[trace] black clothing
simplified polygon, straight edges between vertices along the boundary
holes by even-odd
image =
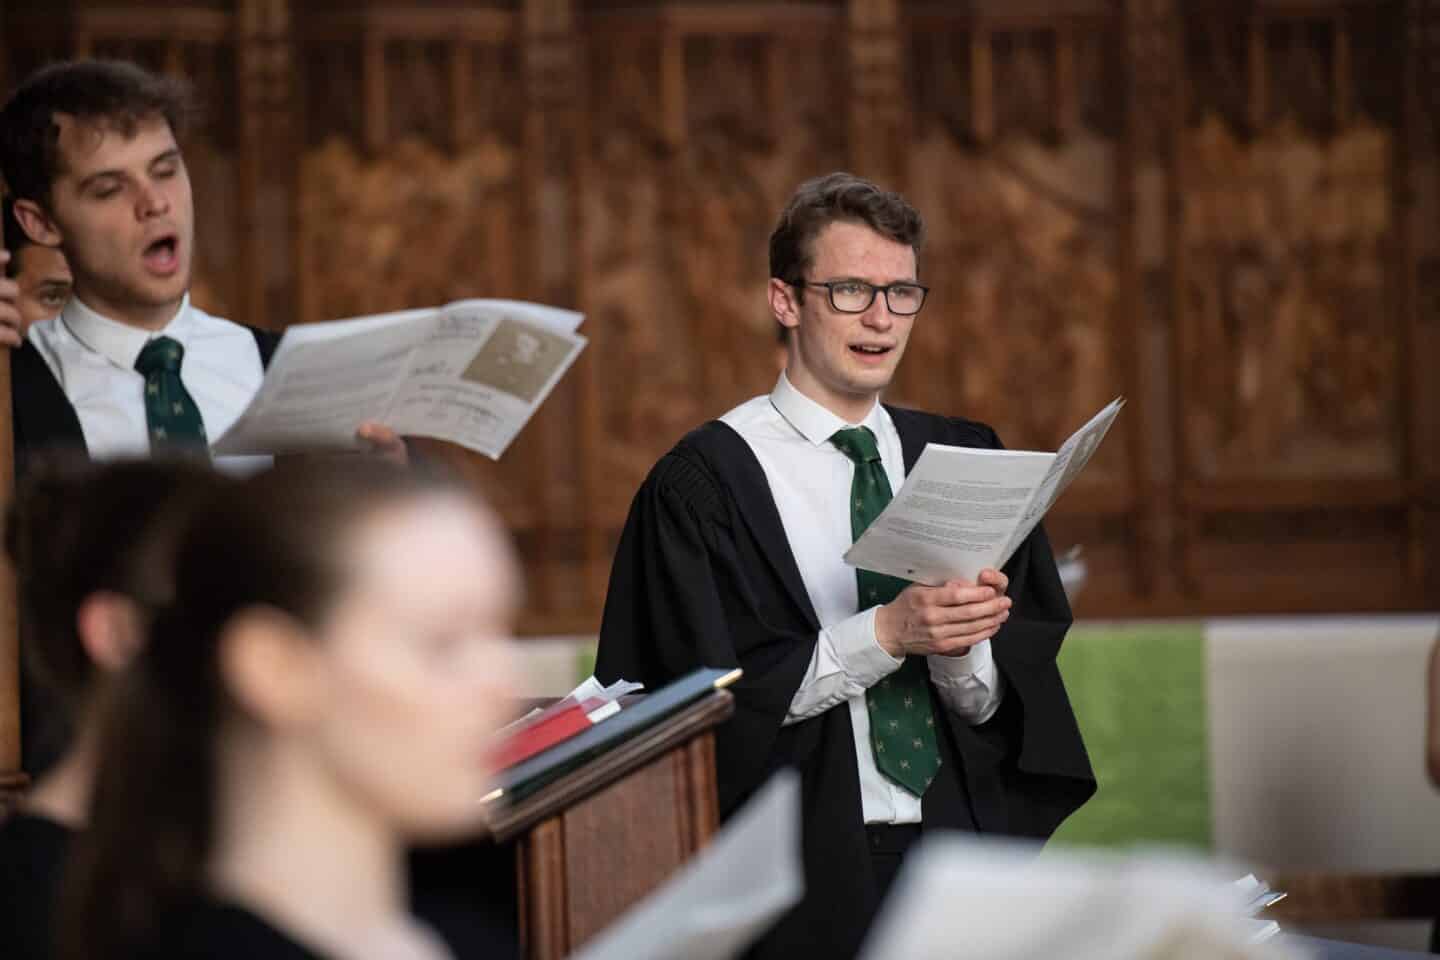
[[[775,771],[791,765],[801,773],[806,899],[777,926],[755,952],[760,957],[853,956],[875,912],[880,896],[864,827],[852,727],[846,705],[792,725],[781,725],[812,658],[819,628],[762,467],[746,441],[725,424],[715,420],[690,433],[654,467],[634,499],[615,559],[601,630],[596,675],[606,683],[622,677],[655,689],[697,667],[743,667],[744,675],[734,686],[736,713],[716,734],[721,816],[729,816]],[[994,718],[977,727],[952,714],[932,695],[943,763],[923,802],[923,826],[1045,838],[1095,791],[1095,781],[1055,660],[1072,617],[1044,531],[1038,526],[1006,566],[1013,607],[992,648],[1007,687]],[[908,473],[927,442],[986,448],[1001,447],[993,429],[970,421],[887,407],[900,437]]]
[[[158,925],[151,943],[134,954],[135,960],[325,960],[325,956],[294,940],[251,911],[237,905],[205,899],[198,899],[168,913]]]
[[[53,955],[52,933],[55,925],[56,904],[63,868],[73,835],[69,828],[46,817],[19,811],[0,823],[0,947],[0,954],[10,960],[42,960]]]

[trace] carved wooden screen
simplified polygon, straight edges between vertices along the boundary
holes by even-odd
[[[11,81],[55,55],[123,55],[192,77],[209,115],[188,145],[201,227],[195,298],[212,310],[267,327],[485,295],[530,297],[584,309],[591,349],[500,464],[442,449],[491,498],[514,530],[531,579],[525,633],[595,629],[612,551],[632,493],[653,461],[688,428],[771,385],[778,353],[764,300],[767,233],[789,190],[804,177],[847,166],[904,190],[926,213],[932,238],[921,271],[935,289],[893,393],[896,401],[992,421],[1010,446],[1049,448],[1116,393],[1132,400],[1111,440],[1048,524],[1057,549],[1083,543],[1092,570],[1080,612],[1107,615],[1433,608],[1440,593],[1440,190],[1436,161],[1440,28],[1436,0],[1222,0],[1025,0],[690,3],[521,0],[502,2],[143,2],[8,4],[2,64]]]

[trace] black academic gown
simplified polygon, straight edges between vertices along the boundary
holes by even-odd
[[[734,687],[735,716],[716,732],[721,816],[729,816],[776,770],[794,766],[802,777],[803,852],[807,890],[804,902],[781,921],[753,954],[758,957],[854,956],[879,904],[864,827],[849,707],[842,705],[798,724],[781,725],[810,662],[820,627],[788,543],[762,467],[745,441],[728,426],[714,420],[689,434],[656,465],[635,497],[615,558],[601,630],[596,675],[606,683],[622,677],[656,688],[699,666],[744,668]],[[1045,533],[1038,526],[1007,565],[1012,614],[993,641],[994,656],[1007,687],[996,717],[976,728],[942,707],[931,691],[941,730],[942,767],[923,800],[924,826],[1044,839],[1095,791],[1095,780],[1055,659],[1072,618]],[[927,442],[986,448],[1001,446],[993,430],[982,424],[887,406],[898,432],[908,473]]]

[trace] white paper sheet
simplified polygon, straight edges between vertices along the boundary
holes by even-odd
[[[933,585],[956,579],[974,581],[983,568],[1001,568],[1090,459],[1125,401],[1117,398],[1066,440],[1057,453],[979,449],[928,443],[898,493],[844,556],[845,561],[853,566]]]
[[[565,696],[546,708],[536,707],[496,732],[496,738],[500,739],[508,735],[518,728],[538,719],[543,715],[552,715],[560,712],[572,705],[588,699],[598,699],[608,704],[617,701],[624,696],[643,691],[644,684],[620,679],[608,685],[601,684],[592,674]]]
[[[1292,960],[1302,955],[1280,942],[1254,943],[1258,927],[1247,914],[1247,897],[1233,883],[1233,870],[1178,855],[1121,857],[1053,850],[1037,857],[1033,848],[1020,848],[956,834],[928,834],[903,869],[861,954],[862,960],[951,960],[959,956],[1003,960],[1184,960],[1210,958],[1229,960]]]
[[[727,960],[737,956],[789,908],[799,901],[804,889],[800,854],[800,790],[798,777],[788,769],[776,775],[717,835],[712,843],[661,888],[571,956],[576,960]]]
[[[287,330],[270,363],[262,386],[246,411],[215,445],[216,454],[267,454],[355,447],[355,429],[366,420],[381,422],[403,435],[432,437],[453,442],[498,459],[585,346],[586,339],[575,332],[583,317],[572,311],[507,300],[465,300],[432,310],[414,310],[326,323],[296,325]]]

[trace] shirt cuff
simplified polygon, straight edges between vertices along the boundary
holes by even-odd
[[[966,656],[958,657],[932,655],[928,657],[930,676],[937,685],[948,686],[968,685],[968,681],[978,681],[993,691],[996,672],[991,641],[987,639],[972,646]]]
[[[1004,694],[1003,679],[994,660],[989,640],[975,645],[967,656],[960,658],[933,656],[928,657],[929,673],[938,695],[948,710],[973,725],[984,723],[995,715]]]
[[[847,677],[866,690],[899,669],[903,662],[892,657],[879,645],[875,633],[876,607],[872,607],[827,628],[836,654]]]

